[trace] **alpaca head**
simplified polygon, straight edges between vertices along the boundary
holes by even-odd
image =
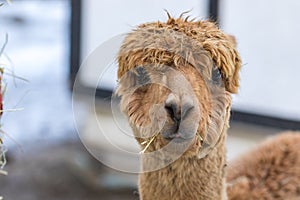
[[[228,122],[230,104],[231,100],[230,93],[237,92],[239,79],[238,74],[241,64],[240,58],[235,48],[235,42],[232,36],[226,35],[213,23],[208,21],[189,21],[181,17],[177,19],[169,17],[168,21],[143,24],[127,35],[123,43],[118,56],[119,67],[118,71],[119,83],[117,93],[121,98],[121,110],[127,117],[137,140],[146,153],[160,150],[172,143],[174,148],[166,148],[169,153],[184,149],[183,156],[205,156],[214,146],[218,141],[220,134]]]

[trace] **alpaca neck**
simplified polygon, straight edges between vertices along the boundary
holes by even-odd
[[[201,159],[194,157],[187,157],[183,156],[168,166],[157,171],[144,173],[139,176],[139,189],[141,200],[151,200],[155,199],[164,200],[182,200],[186,199],[193,200],[226,200],[225,170],[226,162],[226,150],[225,146],[226,134],[226,130],[224,130],[220,137],[221,137],[219,142],[213,150],[205,157]]]

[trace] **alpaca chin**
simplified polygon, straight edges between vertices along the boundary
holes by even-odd
[[[226,160],[225,157],[226,149],[225,151],[226,129],[220,136],[220,140],[207,156],[201,159],[198,159],[193,156],[189,156],[183,155],[167,166],[156,171],[151,172],[147,172],[140,174],[139,183],[139,190],[141,195],[141,199],[146,200],[156,199],[167,200],[171,199],[178,200],[188,199],[195,200],[201,199],[210,200],[227,200],[226,194],[225,173]],[[147,158],[143,158],[142,163],[143,169],[150,165],[158,165],[157,160],[148,160]],[[161,162],[165,161],[169,157],[164,157]],[[188,155],[189,151],[186,152]]]

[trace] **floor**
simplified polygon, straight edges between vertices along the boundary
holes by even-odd
[[[93,164],[93,170],[99,172],[99,175],[107,170],[97,162],[94,161],[79,142],[77,143],[65,143],[60,145],[56,145],[36,148],[22,153],[12,153],[8,154],[8,164],[5,169],[8,171],[8,176],[0,176],[0,192],[5,200],[38,200],[42,199],[47,200],[96,200],[100,199],[109,200],[117,200],[122,199],[127,200],[134,200],[138,198],[135,188],[112,188],[108,189],[86,178],[82,178],[82,176],[90,172],[83,172],[77,169],[73,163],[75,156],[81,154]]]
[[[107,167],[103,165],[97,160],[89,154],[87,150],[79,140],[73,140],[65,142],[33,146],[32,144],[22,144],[27,147],[25,151],[9,151],[8,156],[8,164],[5,169],[8,171],[8,176],[0,176],[0,192],[5,200],[13,200],[17,199],[28,200],[50,200],[54,199],[59,200],[92,200],[96,199],[107,200],[127,199],[133,200],[138,199],[138,195],[136,187],[137,175],[120,172]],[[274,129],[233,122],[229,132],[228,145],[227,143],[229,159],[235,157],[250,148],[256,145],[265,138],[279,131]],[[107,151],[107,155],[114,156],[105,148],[100,151]],[[31,145],[31,149],[27,146]]]

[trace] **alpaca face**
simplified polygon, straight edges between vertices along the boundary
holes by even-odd
[[[127,117],[137,140],[143,149],[147,147],[146,152],[152,152],[163,148],[171,142],[174,143],[173,148],[169,149],[168,153],[178,152],[188,156],[197,156],[203,154],[215,145],[227,121],[226,116],[230,103],[230,95],[226,90],[219,69],[215,67],[213,63],[209,63],[200,70],[189,64],[176,67],[174,66],[157,66],[153,65],[147,66],[139,66],[125,74],[120,80],[118,92],[121,97],[121,108]]]
[[[235,92],[238,85],[238,79],[237,72],[240,66],[240,60],[229,37],[218,30],[216,26],[209,22],[188,22],[181,19],[169,19],[168,23],[153,23],[142,25],[136,30],[128,35],[121,48],[119,55],[119,85],[117,93],[121,98],[121,110],[127,117],[136,138],[145,152],[154,152],[163,149],[171,143],[172,148],[167,148],[167,153],[181,152],[183,156],[205,156],[216,144],[223,129],[227,124],[231,99],[230,92]],[[223,41],[220,45],[215,41]]]

